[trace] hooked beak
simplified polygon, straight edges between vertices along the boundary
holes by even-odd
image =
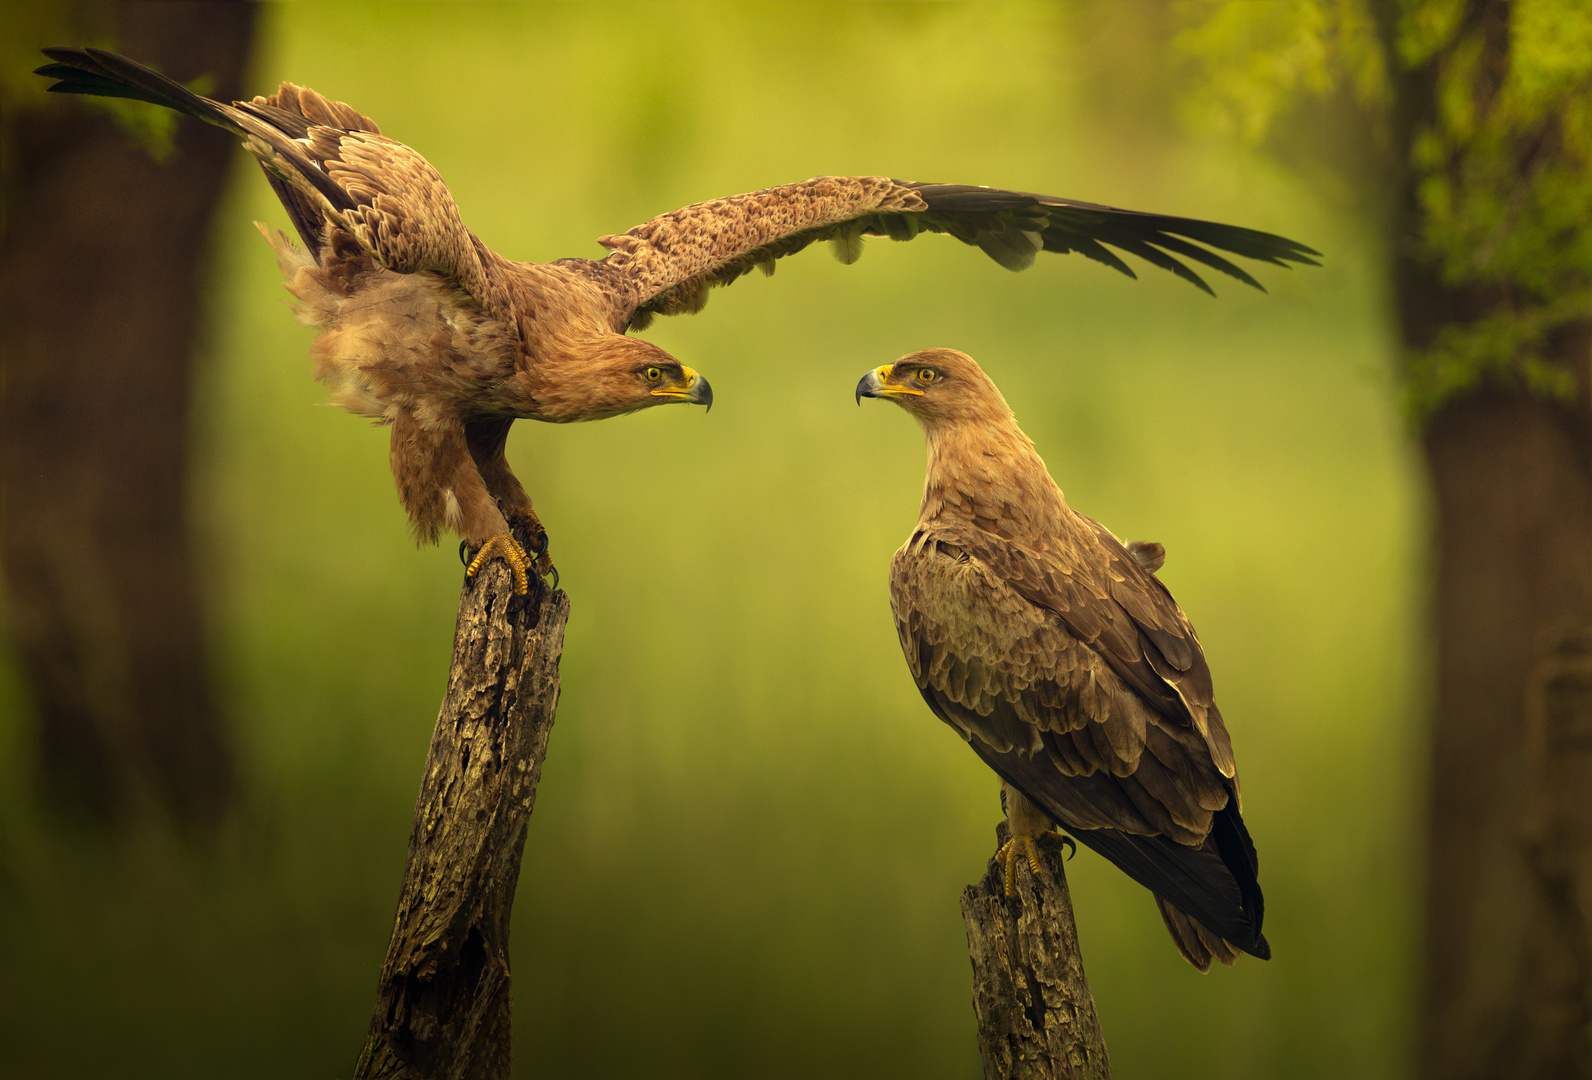
[[[651,391],[652,395],[676,400],[686,403],[704,405],[709,412],[713,403],[713,393],[708,381],[691,368],[682,365],[682,374],[684,378],[684,387]]]
[[[866,373],[858,383],[856,389],[856,400],[859,405],[863,397],[880,398],[907,396],[922,396],[922,391],[895,386],[889,383],[892,365],[883,365]]]

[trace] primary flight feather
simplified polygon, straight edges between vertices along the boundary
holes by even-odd
[[[515,418],[564,423],[605,418],[668,402],[712,404],[707,381],[654,344],[629,336],[656,316],[699,311],[709,290],[821,240],[830,240],[843,262],[855,261],[868,234],[906,241],[923,232],[943,232],[980,248],[1005,268],[1024,269],[1040,251],[1077,252],[1133,276],[1114,249],[1128,252],[1210,291],[1190,261],[1259,287],[1253,277],[1217,250],[1277,265],[1313,264],[1311,248],[1265,232],[1018,192],[872,177],[823,177],[689,206],[598,242],[611,252],[605,258],[529,263],[500,257],[464,226],[447,185],[423,157],[350,107],[286,82],[273,95],[228,104],[208,99],[125,57],[98,49],[52,48],[38,73],[56,79],[52,92],[133,98],[161,105],[232,131],[259,162],[305,247],[266,231],[305,321],[321,330],[312,348],[317,374],[344,408],[392,426],[390,467],[418,540],[432,541],[449,529],[478,549],[469,574],[491,556],[508,560],[523,593],[532,559],[510,528],[519,525],[543,572],[551,569],[544,531],[504,454],[507,434]]]

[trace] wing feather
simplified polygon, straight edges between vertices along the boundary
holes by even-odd
[[[939,522],[919,529],[891,562],[891,604],[910,669],[925,701],[1001,775],[1083,842],[1119,865],[1185,920],[1183,938],[1169,915],[1168,928],[1195,966],[1224,958],[1222,940],[1258,955],[1270,954],[1264,939],[1252,844],[1243,830],[1231,749],[1210,689],[1209,672],[1191,626],[1147,565],[1159,566],[1165,551],[1157,545],[1125,546],[1093,520],[1074,513],[1069,533],[1038,554],[982,530]]]
[[[266,171],[302,237],[318,255],[327,239],[321,224],[327,220],[353,237],[361,249],[379,265],[399,273],[431,271],[453,282],[488,309],[508,311],[508,296],[495,270],[496,257],[464,226],[447,185],[419,152],[381,135],[375,124],[347,105],[321,97],[313,91],[284,83],[275,96],[227,104],[202,97],[151,69],[119,55],[96,49],[44,49],[53,62],[39,71],[60,80],[50,91],[131,97],[168,107],[235,133]]]
[[[1208,247],[1285,267],[1292,263],[1313,264],[1314,250],[1282,237],[1256,230],[1020,192],[966,185],[906,182],[880,177],[824,177],[693,205],[658,217],[619,236],[606,236],[597,241],[612,252],[602,261],[624,297],[625,323],[637,328],[654,314],[684,314],[701,310],[710,287],[730,284],[757,266],[771,274],[774,261],[826,239],[844,264],[857,261],[866,235],[908,241],[925,232],[944,233],[980,249],[1001,266],[1015,271],[1028,268],[1042,251],[1076,252],[1134,278],[1134,272],[1107,244],[1167,270],[1209,293],[1211,287],[1181,259],[1188,259],[1260,289],[1258,280]]]

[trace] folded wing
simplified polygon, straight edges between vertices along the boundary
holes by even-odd
[[[1155,893],[1172,936],[1185,956],[1202,970],[1215,958],[1230,962],[1238,948],[1264,958],[1270,951],[1261,932],[1263,910],[1255,851],[1242,822],[1231,747],[1212,693],[1209,670],[1192,628],[1165,588],[1114,536],[1084,516],[1071,513],[1072,528],[1040,554],[971,527],[937,524],[932,534],[920,530],[892,562],[891,597],[901,643],[919,690],[935,713],[962,735],[989,766],[1075,836]]]

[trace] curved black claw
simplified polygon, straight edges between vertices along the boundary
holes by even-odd
[[[1077,846],[1073,838],[1063,833],[1058,835],[1061,842],[1068,850],[1067,855],[1064,857],[1069,861],[1076,854]]]
[[[468,566],[472,557],[469,553],[469,544],[468,540],[460,540],[458,551],[461,564]]]
[[[540,545],[536,546],[526,545],[527,554],[531,554],[534,559],[539,559],[548,553],[550,546],[550,539],[545,530],[541,530],[531,535],[540,540]]]
[[[540,566],[550,547],[550,539],[544,529],[541,533],[541,547],[534,552],[533,560]],[[560,579],[558,570],[549,557],[546,561],[547,570],[552,579],[552,589],[557,592]]]
[[[515,525],[522,529],[529,543],[522,545],[539,573],[545,576],[550,575],[552,579],[552,588],[556,591],[559,586],[559,573],[548,554],[550,547],[550,536],[533,513],[527,512],[511,516]]]

